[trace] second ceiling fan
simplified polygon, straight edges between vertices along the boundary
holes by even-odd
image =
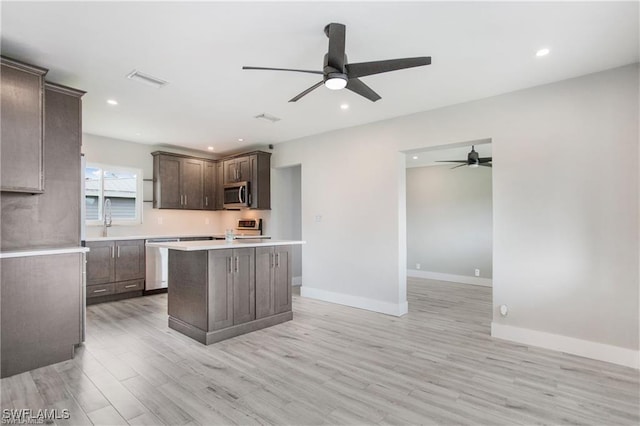
[[[374,102],[382,98],[377,93],[359,79],[361,77],[431,64],[431,57],[417,57],[367,62],[355,63],[347,63],[347,58],[345,52],[345,37],[346,29],[345,25],[337,23],[330,23],[323,29],[329,40],[328,53],[324,55],[324,66],[322,71],[281,68],[242,66],[247,70],[264,70],[287,71],[307,73],[322,75],[324,79],[292,98],[288,102],[295,102],[317,88],[323,85],[330,89],[335,90],[346,88]]]
[[[492,157],[479,157],[479,153],[475,151],[473,144],[472,149],[467,156],[467,160],[437,160],[436,162],[462,163],[458,165],[451,168],[453,169],[464,166],[475,167],[481,166],[488,167],[492,167]]]

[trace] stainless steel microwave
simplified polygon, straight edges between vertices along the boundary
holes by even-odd
[[[224,185],[224,202],[223,204],[224,208],[232,209],[245,208],[250,207],[251,202],[250,183],[245,181],[237,182]]]

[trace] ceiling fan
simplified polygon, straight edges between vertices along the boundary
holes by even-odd
[[[431,57],[417,57],[357,63],[347,63],[347,58],[345,52],[345,37],[346,29],[345,25],[337,23],[330,23],[323,29],[329,40],[328,53],[324,55],[324,66],[323,71],[263,67],[243,66],[244,70],[264,70],[289,71],[323,75],[323,80],[319,82],[292,98],[288,102],[295,102],[312,91],[324,84],[328,88],[334,90],[346,88],[374,102],[382,98],[377,93],[359,79],[360,77],[431,64]]]
[[[479,157],[479,154],[475,150],[473,145],[472,150],[468,153],[467,160],[439,160],[435,162],[446,162],[463,163],[451,168],[453,169],[464,166],[475,167],[481,166],[488,167],[492,167],[492,157]]]

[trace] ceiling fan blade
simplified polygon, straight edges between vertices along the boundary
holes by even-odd
[[[407,58],[388,60],[358,63],[346,64],[345,67],[349,78],[356,78],[376,74],[409,68],[427,65],[431,64],[431,57],[416,57],[414,58]]]
[[[299,100],[301,98],[317,88],[323,85],[324,81],[321,81],[307,89],[299,94],[293,98],[288,101],[290,102],[295,102]]]
[[[294,69],[275,68],[263,67],[243,66],[242,69],[245,70],[266,70],[283,71],[300,72],[305,73],[309,73],[323,75],[323,72],[321,71],[306,70]]]
[[[492,161],[492,157],[482,157],[484,158],[479,158],[479,162],[482,164],[483,163],[487,163]]]
[[[434,162],[448,162],[459,163],[463,163],[467,164],[467,161],[465,160],[437,160]]]
[[[337,23],[331,23],[325,28],[325,32],[329,38],[328,55],[327,65],[337,70],[338,72],[343,73],[345,65],[345,36],[346,30],[345,25]]]
[[[455,169],[460,167],[467,166],[466,162],[465,160],[464,164],[461,164],[453,167],[450,169]]]
[[[346,88],[368,99],[373,102],[375,102],[382,98],[368,86],[360,80],[356,78],[350,78],[347,83]]]
[[[492,167],[492,164],[488,163],[481,163],[478,165],[482,166],[487,167]]]

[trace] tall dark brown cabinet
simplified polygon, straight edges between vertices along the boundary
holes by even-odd
[[[80,247],[81,167],[81,98],[85,92],[41,80],[41,92],[36,93],[43,101],[35,101],[33,69],[42,70],[41,79],[47,71],[3,58],[1,94],[2,98],[2,171],[0,256],[1,260],[0,302],[1,348],[1,376],[5,377],[72,358],[75,345],[82,342],[84,249]],[[12,177],[5,181],[5,173]],[[37,117],[43,120],[39,125]],[[13,166],[5,168],[5,163]],[[33,151],[26,155],[25,150]]]

